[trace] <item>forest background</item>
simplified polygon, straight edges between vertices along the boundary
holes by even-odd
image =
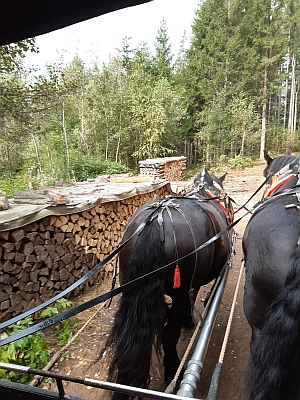
[[[293,151],[300,150],[299,131],[300,13],[300,0],[206,0],[199,5],[192,27],[192,38],[188,49],[183,46],[176,60],[171,50],[167,24],[163,20],[156,36],[152,55],[146,42],[133,49],[128,38],[124,38],[122,48],[106,63],[87,66],[78,55],[66,66],[62,61],[47,65],[47,72],[39,75],[24,67],[24,58],[27,52],[37,52],[34,38],[0,47],[0,194],[11,198],[15,189],[37,188],[43,185],[53,185],[57,181],[85,180],[106,173],[138,172],[138,162],[147,158],[186,155],[188,165],[204,163],[208,166],[243,166],[249,159],[262,157],[264,148],[271,154],[281,153],[287,146]]]

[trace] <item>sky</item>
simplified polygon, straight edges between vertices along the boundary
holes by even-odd
[[[139,43],[147,42],[152,52],[154,41],[160,27],[160,22],[165,19],[173,54],[177,56],[184,33],[189,38],[191,34],[191,29],[195,16],[195,11],[199,9],[200,0],[153,0],[151,2],[123,9],[110,13],[45,34],[36,37],[36,44],[39,49],[39,54],[31,54],[26,57],[25,63],[28,67],[33,66],[43,72],[46,63],[52,63],[59,59],[61,53],[64,58],[65,62],[70,62],[76,53],[81,57],[86,64],[95,59],[100,63],[107,63],[110,55],[113,55],[116,48],[122,48],[122,41],[124,37],[130,38],[131,48],[137,47]]]

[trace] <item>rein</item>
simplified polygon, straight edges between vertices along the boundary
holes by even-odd
[[[86,281],[97,272],[104,267],[106,263],[112,259],[127,243],[131,238],[142,231],[146,225],[150,223],[153,217],[153,216],[162,205],[164,203],[170,199],[165,199],[157,204],[157,206],[139,226],[133,234],[124,242],[118,246],[115,250],[88,272],[81,278],[76,282],[55,296],[41,304],[27,311],[0,324],[0,330],[21,320],[25,318],[46,307],[64,296]],[[0,343],[1,346],[1,340]]]
[[[264,186],[265,185],[270,181],[271,177],[269,176],[268,176],[250,197],[243,205],[239,207],[237,211],[235,213],[239,212],[240,210],[244,208],[248,211],[249,210],[245,207],[252,198],[261,190]]]
[[[148,273],[112,290],[84,303],[63,312],[55,316],[49,318],[4,339],[0,340],[0,347],[2,346],[49,327],[71,317],[113,297],[125,291],[130,290],[148,280],[148,278],[163,270],[172,266],[185,258],[190,256],[196,253],[216,240],[230,230],[246,216],[250,213],[263,202],[263,199],[258,202],[249,210],[245,214],[229,225],[217,234],[188,254],[179,258],[164,266]],[[159,205],[145,220],[137,229],[132,236],[121,245],[110,255],[89,272],[95,271],[98,266],[98,270],[122,248],[134,234],[138,234],[151,220],[154,215],[164,202],[168,201],[170,199],[164,199]],[[20,315],[0,325],[1,328],[13,324],[12,320],[19,320],[23,318],[25,314],[30,315],[37,309],[36,308]],[[45,307],[45,304],[51,304],[55,299],[55,297],[38,306],[40,310]],[[74,287],[75,284],[71,285]]]

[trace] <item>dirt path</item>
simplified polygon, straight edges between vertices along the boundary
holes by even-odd
[[[105,340],[117,306],[117,300],[114,300],[111,308],[98,315],[84,332],[80,340],[70,350],[69,357],[58,365],[54,370],[66,374],[87,377],[94,379],[106,380],[107,364],[107,356],[100,360],[97,358]],[[220,376],[217,400],[238,400],[241,381],[248,359],[249,352],[250,330],[243,313],[243,296],[244,276],[243,272],[234,312],[232,322]],[[243,233],[249,217],[245,217],[234,229],[238,234],[233,269],[230,270],[224,294],[206,356],[199,386],[195,395],[196,398],[205,399],[208,392],[213,371],[219,359],[225,332],[241,267],[242,253],[241,241]],[[249,199],[263,181],[262,172],[265,164],[261,161],[252,168],[239,171],[229,171],[224,184],[225,191],[240,205]],[[82,397],[89,400],[101,399],[105,400],[110,398],[109,392],[72,383],[65,383],[66,394]],[[164,391],[165,387],[161,373],[162,369],[155,356],[151,368],[151,380],[150,389]],[[193,332],[183,332],[178,345],[178,353],[182,356],[188,344]],[[201,300],[209,288],[203,287],[204,294],[199,293],[196,306],[200,309],[204,305]],[[261,197],[262,191],[250,201],[248,208],[253,205]],[[86,320],[96,310],[92,309],[79,318]],[[89,298],[96,296],[101,289],[95,287],[95,291]],[[244,215],[244,210],[236,214],[236,218]],[[81,302],[88,300],[87,296],[81,300]]]

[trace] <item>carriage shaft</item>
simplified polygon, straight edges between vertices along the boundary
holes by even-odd
[[[227,264],[223,275],[219,281],[208,311],[203,324],[199,337],[192,356],[189,362],[180,385],[180,388],[177,393],[178,396],[193,398],[197,388],[197,384],[200,379],[200,375],[210,339],[213,329],[225,287],[229,271],[229,265]]]

